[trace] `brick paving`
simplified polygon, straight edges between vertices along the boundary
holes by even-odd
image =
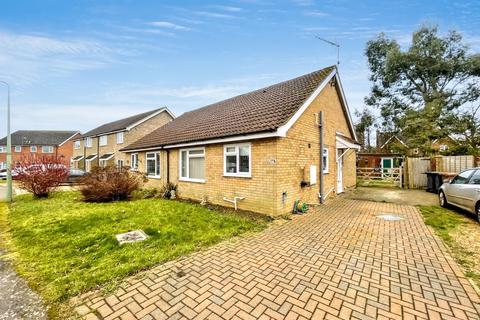
[[[339,199],[285,223],[274,225],[262,232],[219,244],[207,250],[159,266],[128,279],[114,292],[104,296],[97,290],[71,300],[78,313],[87,319],[336,319],[480,319],[480,300],[477,293],[448,253],[442,242],[425,225],[416,207],[354,200]],[[387,221],[376,216],[391,212],[403,218],[399,221]]]

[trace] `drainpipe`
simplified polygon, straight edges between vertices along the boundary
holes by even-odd
[[[83,146],[84,144],[83,153],[83,161],[84,163],[83,170],[86,171],[86,148],[85,141],[87,140],[83,139]]]
[[[170,153],[168,149],[166,149],[166,171],[167,169],[166,174],[166,182],[169,183],[170,181],[169,164],[169,157]]]
[[[100,161],[99,146],[99,140],[100,136],[98,136],[97,139],[97,167],[100,167],[100,162],[98,161]]]
[[[320,203],[323,204],[324,202],[324,183],[323,162],[323,152],[324,148],[323,129],[323,113],[321,110],[318,115],[319,138],[320,146],[320,161],[319,173],[320,171],[319,178],[319,182],[320,188],[319,193]]]

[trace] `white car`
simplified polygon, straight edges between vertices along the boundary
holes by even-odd
[[[478,221],[480,222],[480,168],[471,168],[460,173],[447,183],[442,184],[439,191],[439,202],[442,207],[446,207],[450,204],[468,211],[475,214]]]

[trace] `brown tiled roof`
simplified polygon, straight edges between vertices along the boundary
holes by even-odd
[[[138,114],[125,118],[111,122],[102,125],[83,134],[81,138],[92,136],[95,136],[111,132],[117,131],[124,130],[128,127],[155,113],[160,110],[167,108],[160,108],[153,110]]]
[[[145,136],[122,150],[131,150],[198,141],[231,136],[274,131],[287,122],[310,96],[328,75],[336,68],[332,66],[299,77],[222,101],[185,113],[169,123]]]

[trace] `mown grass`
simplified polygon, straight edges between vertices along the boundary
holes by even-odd
[[[60,192],[45,200],[35,200],[29,195],[17,196],[9,210],[0,211],[0,227],[8,237],[7,246],[14,259],[16,270],[29,281],[30,285],[40,293],[48,304],[61,302],[79,293],[116,280],[135,272],[213,244],[248,231],[255,231],[263,229],[267,223],[265,219],[253,216],[243,216],[228,210],[220,212],[206,208],[196,204],[168,200],[150,199],[100,204],[81,202],[79,192]],[[143,229],[149,237],[146,241],[129,244],[119,245],[115,238],[116,234],[137,229]]]
[[[394,182],[386,180],[370,180],[360,179],[361,178],[357,179],[357,187],[368,187],[393,188],[397,189],[399,188]]]
[[[437,235],[441,238],[450,250],[453,257],[463,268],[467,277],[471,278],[480,288],[480,258],[478,250],[480,242],[480,225],[463,211],[457,210],[452,210],[436,206],[417,206],[424,217],[425,224],[432,227]]]

